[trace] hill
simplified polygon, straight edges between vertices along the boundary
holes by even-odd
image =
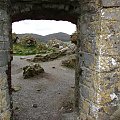
[[[25,35],[29,35],[36,39],[37,39],[38,43],[39,41],[46,42],[47,42],[52,39],[58,39],[63,41],[66,42],[70,41],[70,35],[65,33],[59,32],[60,33],[55,33],[44,36],[36,34],[31,34],[33,33],[29,34],[31,33],[22,34],[18,34],[16,35],[20,38]]]

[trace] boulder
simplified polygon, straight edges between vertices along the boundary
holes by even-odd
[[[69,55],[71,56],[67,59],[62,61],[62,66],[65,66],[66,67],[75,69],[76,59],[75,55]]]
[[[30,61],[35,62],[45,62],[49,60],[49,58],[48,54],[43,54],[45,55],[37,55]]]
[[[41,64],[32,64],[34,65],[30,65],[23,67],[23,75],[24,79],[25,79],[36,76],[36,75],[40,75],[39,74],[44,72],[44,69],[39,65]]]

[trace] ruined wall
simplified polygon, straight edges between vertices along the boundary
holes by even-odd
[[[120,101],[120,13],[120,9],[119,5],[120,3],[116,0],[102,0],[104,1],[96,0],[82,0],[84,1],[80,1],[81,7],[81,12],[80,10],[81,15],[79,18],[78,22],[79,40],[80,44],[79,51],[79,61],[80,67],[79,71],[80,89],[80,120],[120,120],[120,107],[119,109]]]
[[[67,2],[64,0],[35,0],[37,1],[29,0],[10,0],[11,4],[8,0],[0,0],[0,120],[10,120],[11,114],[10,101],[11,99],[10,94],[11,94],[10,90],[10,86],[7,85],[10,84],[10,76],[6,74],[11,72],[7,69],[10,67],[10,49],[11,27],[11,21],[17,21],[25,19],[44,19],[67,20],[75,24],[77,23],[78,40],[77,45],[77,58],[75,88],[75,95],[76,99],[75,104],[76,110],[80,115],[80,120],[120,120],[120,59],[120,14],[119,16],[120,10],[120,4],[119,0],[68,0]],[[10,17],[10,10],[13,11]],[[12,9],[9,7],[12,3]]]
[[[10,55],[9,53],[10,47],[9,39],[10,35],[9,37],[11,30],[11,22],[9,12],[9,8],[10,4],[9,4],[8,0],[0,0],[0,120],[10,120],[11,113],[10,110],[10,98],[8,86],[8,78],[7,74],[8,68],[8,63],[10,60]]]

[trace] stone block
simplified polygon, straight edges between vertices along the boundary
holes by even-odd
[[[0,24],[2,22],[3,23],[8,19],[6,15],[7,13],[5,9],[5,8],[0,6]]]
[[[112,21],[106,20],[102,20],[101,23],[101,28],[100,26],[101,30],[101,36],[102,34],[115,35],[116,33],[120,33],[120,24],[119,26],[120,22],[118,21],[113,20],[115,21],[110,20]]]
[[[100,5],[98,1],[94,2],[89,2],[85,4],[86,3],[81,4],[81,6],[82,6],[80,10],[81,10],[81,13],[85,13],[88,12],[94,14],[92,13],[97,13],[101,5]]]
[[[80,22],[83,23],[87,23],[97,21],[99,21],[99,14],[97,14],[95,13],[91,15],[91,13],[85,13],[81,15],[80,18]]]
[[[5,111],[7,110],[5,109],[9,109],[10,105],[10,101],[9,96],[10,98],[9,93],[7,87],[5,90],[1,90],[0,88],[0,113],[4,112]]]
[[[1,52],[0,50],[0,67],[4,66],[8,64],[8,51],[6,51],[2,50]]]
[[[86,120],[87,119],[87,115],[86,114],[81,112],[80,115],[80,120]]]
[[[96,67],[96,71],[101,72],[109,72],[114,71],[114,70],[119,68],[120,66],[120,62],[118,62],[117,58],[113,58],[112,56],[98,56],[97,60],[96,58],[96,64],[97,62]]]
[[[7,77],[6,73],[3,72],[2,75],[0,73],[0,89],[3,89],[8,88]]]
[[[0,115],[1,120],[10,120],[11,116],[11,112],[9,110],[5,110],[7,111],[3,112],[1,116]]]
[[[99,39],[97,36],[93,36],[87,35],[89,36],[85,35],[81,35],[81,45],[80,43],[81,47],[81,51],[92,54],[95,54],[96,52],[96,40]]]
[[[87,87],[81,84],[80,85],[80,93],[83,98],[89,100],[90,96],[89,98],[89,90],[91,90]]]
[[[80,61],[79,62],[80,66],[83,66],[89,69],[94,70],[96,69],[96,63],[97,57],[93,54],[88,53],[84,52],[80,52],[80,60],[79,58]]]
[[[120,5],[120,1],[118,0],[102,0],[102,3],[103,7],[119,7]]]
[[[84,23],[82,23],[80,24],[81,28],[81,35],[94,36],[99,35],[101,32],[101,26],[100,28],[101,22],[99,21],[94,21],[96,22],[92,22],[88,23],[90,22]]]
[[[101,16],[102,20],[116,21],[119,21],[120,19],[120,13],[119,15],[120,11],[120,8],[118,7],[114,8],[110,7],[112,8],[106,8],[108,9],[104,8],[102,9],[101,12]]]
[[[10,43],[7,41],[3,41],[5,42],[1,41],[3,42],[0,41],[0,50],[10,50]]]
[[[119,56],[120,52],[120,39],[119,41],[120,37],[120,34],[119,33],[115,35],[109,34],[104,34],[100,35],[97,39],[96,37],[96,53],[101,55],[105,55],[106,57],[106,55],[111,56],[111,55],[115,56]]]
[[[83,102],[82,100],[82,112],[83,110],[85,114],[86,113],[88,116],[90,107],[89,102],[88,102],[84,100]]]

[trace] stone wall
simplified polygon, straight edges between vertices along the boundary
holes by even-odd
[[[9,8],[10,4],[9,4],[8,0],[0,0],[0,120],[10,120],[11,115],[10,108],[10,98],[8,86],[8,78],[7,74],[8,68],[8,62],[10,62],[10,56],[9,52],[10,48],[10,44],[9,40],[10,36],[9,37],[11,30],[11,24],[10,15],[8,14],[9,12]]]
[[[119,0],[68,0],[67,2],[64,0],[58,1],[60,0],[35,0],[37,1],[29,0],[0,0],[0,120],[8,120],[12,119],[11,116],[11,95],[10,86],[11,82],[10,69],[10,49],[11,43],[10,45],[11,33],[11,25],[12,21],[17,21],[25,19],[45,19],[66,20],[76,24],[77,23],[78,40],[77,43],[77,57],[75,85],[75,99],[76,97],[75,104],[76,110],[80,115],[80,120],[120,120],[120,59],[120,14],[119,16],[120,10],[120,4]],[[12,9],[9,8],[12,3]],[[10,17],[10,12],[12,10],[12,14]]]
[[[117,1],[111,1],[105,0],[108,2],[102,2],[98,0],[83,0],[85,1],[80,1],[81,7],[81,12],[80,10],[81,15],[79,18],[78,23],[79,33],[80,31],[79,38],[80,43],[79,52],[79,60],[80,68],[79,72],[80,78],[79,76],[80,82],[80,120],[120,120],[120,112],[119,108],[120,96],[120,17],[119,15],[120,11],[120,7],[116,6]]]
[[[26,19],[41,20],[60,20],[67,21],[71,22],[75,24],[77,23],[78,12],[79,6],[78,1],[74,0],[34,0],[36,1],[32,0],[18,0],[20,1],[15,0],[11,0],[12,2],[12,20],[13,22],[22,20]]]

